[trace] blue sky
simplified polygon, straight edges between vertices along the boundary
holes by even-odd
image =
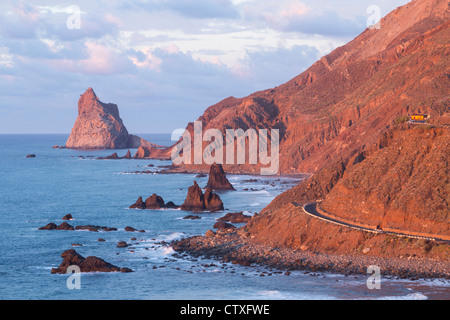
[[[241,97],[282,84],[305,70],[321,57],[352,39],[365,29],[370,15],[366,10],[373,5],[379,6],[382,17],[400,5],[406,4],[408,0],[314,0],[188,0],[86,1],[7,1],[0,2],[0,133],[69,133],[76,119],[78,98],[88,87],[92,87],[103,102],[116,103],[126,126],[131,133],[169,133],[178,128],[184,128],[187,122],[196,120],[206,108],[229,96]]]

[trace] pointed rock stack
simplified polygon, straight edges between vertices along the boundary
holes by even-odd
[[[211,165],[209,173],[209,179],[206,187],[211,189],[214,190],[233,190],[234,192],[235,188],[232,185],[227,178],[223,168],[221,164],[217,164],[215,163]]]
[[[181,207],[181,210],[190,211],[210,211],[212,212],[217,211],[224,210],[223,202],[218,195],[213,193],[213,191],[209,188],[207,188],[204,195],[199,185],[194,179],[194,185],[188,188],[188,193],[186,199]]]

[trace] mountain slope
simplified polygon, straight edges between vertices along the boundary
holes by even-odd
[[[395,10],[381,20],[381,29],[367,30],[352,41],[319,60],[305,72],[279,87],[255,93],[245,98],[230,97],[207,109],[199,119],[203,124],[203,130],[218,129],[223,132],[228,128],[280,129],[280,174],[314,172],[340,157],[347,159],[375,138],[398,117],[416,112],[430,113],[434,123],[449,123],[450,105],[449,93],[450,14],[448,2],[443,0],[417,0]],[[255,165],[224,165],[227,172],[255,172]],[[193,126],[189,124],[187,128],[191,133]]]

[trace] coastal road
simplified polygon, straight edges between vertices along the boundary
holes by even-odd
[[[303,212],[308,215],[327,222],[332,223],[337,225],[351,228],[357,230],[379,234],[383,234],[394,235],[400,237],[405,237],[410,238],[427,240],[434,241],[438,241],[448,243],[450,243],[450,240],[443,239],[432,237],[428,237],[414,234],[410,233],[408,234],[382,230],[380,229],[373,229],[356,225],[341,221],[337,220],[337,219],[326,216],[318,212],[317,207],[319,202],[312,202],[314,203],[309,203],[302,206]]]

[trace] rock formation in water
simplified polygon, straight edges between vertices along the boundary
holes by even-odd
[[[65,274],[67,271],[68,267],[73,266],[79,267],[81,272],[132,272],[132,270],[128,268],[120,268],[107,262],[100,258],[94,256],[90,256],[86,258],[77,253],[74,249],[70,249],[63,252],[61,256],[63,259],[63,261],[58,268],[52,268],[50,273]]]
[[[81,96],[78,102],[78,116],[65,147],[72,149],[114,149],[137,148],[144,146],[154,148],[160,147],[134,135],[129,134],[120,117],[118,107],[114,104],[101,102],[92,88],[88,88],[86,92]]]
[[[188,193],[186,198],[184,202],[180,208],[186,211],[210,211],[212,212],[224,210],[223,202],[217,194],[213,193],[213,192],[209,187],[205,192],[205,194],[203,194],[202,190],[194,179],[194,185],[188,188]]]
[[[217,164],[215,163],[211,165],[209,173],[209,179],[207,184],[206,187],[211,189],[214,190],[235,190],[235,189],[232,185],[227,178],[223,168],[221,164]]]

